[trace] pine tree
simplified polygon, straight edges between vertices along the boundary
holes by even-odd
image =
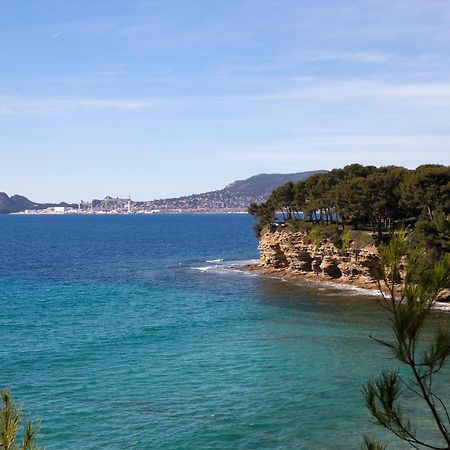
[[[32,423],[27,419],[24,423],[22,420],[22,404],[17,403],[11,396],[9,391],[5,390],[0,393],[3,405],[0,411],[0,420],[1,424],[0,437],[0,450],[39,450],[39,447],[37,443],[37,436],[39,429],[39,423]],[[23,422],[23,436],[20,444],[16,444],[17,435]]]
[[[450,254],[447,254],[430,269],[423,271],[421,260],[424,256],[423,252],[418,250],[408,252],[409,245],[407,233],[401,232],[394,235],[389,244],[380,250],[380,263],[381,267],[379,285],[382,298],[381,303],[391,316],[393,336],[390,341],[372,338],[391,350],[396,358],[407,370],[409,374],[408,380],[397,371],[384,371],[376,378],[369,380],[363,391],[366,405],[376,423],[390,431],[400,439],[409,443],[413,448],[420,449],[426,448],[446,450],[450,449],[450,416],[441,394],[436,391],[434,382],[450,354],[450,330],[442,328],[435,330],[431,339],[424,333],[425,325],[431,314],[431,310],[443,288],[448,285],[450,278]],[[404,389],[409,390],[418,401],[422,403],[428,413],[437,438],[431,442],[418,434],[412,420],[405,413],[400,401]],[[377,450],[385,448],[382,444],[366,436],[362,448],[366,450]]]

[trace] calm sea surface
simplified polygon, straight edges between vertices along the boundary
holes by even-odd
[[[369,339],[368,334],[384,335],[386,327],[384,315],[372,297],[323,287],[314,289],[228,270],[227,263],[257,258],[257,244],[252,231],[252,219],[246,215],[147,216],[0,216],[0,387],[9,387],[17,398],[25,402],[26,412],[42,421],[41,442],[49,449],[357,449],[361,434],[375,430],[363,405],[360,389],[366,378],[392,362],[388,354]]]

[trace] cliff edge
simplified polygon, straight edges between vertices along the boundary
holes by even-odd
[[[264,271],[273,273],[277,272],[295,277],[323,280],[355,285],[365,288],[376,288],[376,274],[379,268],[377,248],[373,245],[359,246],[357,240],[349,239],[345,246],[339,246],[327,239],[319,241],[313,239],[304,231],[293,231],[282,225],[265,229],[260,236],[259,245],[260,258],[257,267]]]

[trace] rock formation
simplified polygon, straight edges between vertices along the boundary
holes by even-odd
[[[287,272],[291,274],[307,275],[309,278],[314,277],[321,279],[332,280],[369,288],[376,287],[376,275],[378,268],[378,252],[376,247],[372,245],[361,248],[357,248],[355,243],[351,241],[346,249],[341,249],[333,243],[327,240],[320,242],[311,242],[311,238],[303,231],[292,231],[281,225],[275,228],[264,230],[260,238],[259,245],[260,256],[259,267]]]

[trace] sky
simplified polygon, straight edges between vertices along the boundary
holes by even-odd
[[[450,164],[450,0],[342,0],[74,0],[1,0],[0,11],[0,191],[25,195],[35,201],[80,201],[108,195],[146,200],[220,189],[232,181],[260,173],[285,173],[340,167],[352,163],[414,167],[424,163]]]

